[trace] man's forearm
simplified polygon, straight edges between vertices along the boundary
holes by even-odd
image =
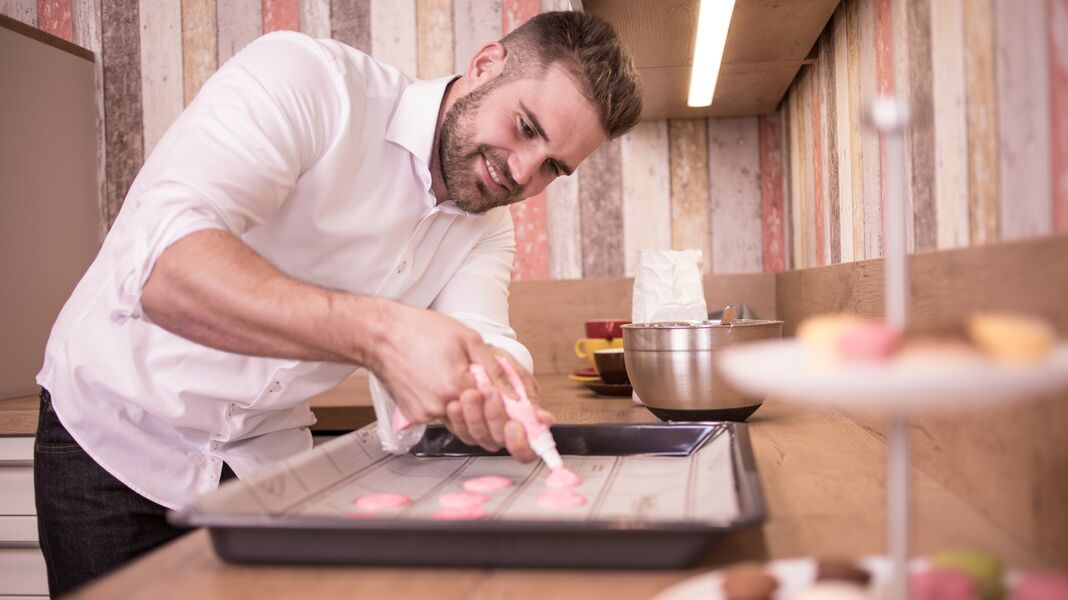
[[[344,362],[367,365],[382,329],[379,325],[390,308],[389,301],[325,289],[301,282],[285,275],[232,234],[217,229],[194,232],[170,246],[158,259],[142,293],[142,303],[146,315],[159,326],[200,344],[231,352],[253,355]]]

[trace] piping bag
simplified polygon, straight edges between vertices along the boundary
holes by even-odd
[[[530,446],[552,471],[562,468],[563,463],[548,425],[538,419],[536,406],[530,401],[520,377],[510,363],[502,357],[497,357],[498,364],[502,367],[512,386],[515,396],[502,391],[501,395],[505,410],[509,417],[521,423],[524,427]],[[479,387],[490,385],[490,380],[484,368],[478,364],[470,364],[469,370]]]
[[[509,417],[521,423],[524,427],[531,447],[553,472],[563,467],[563,461],[558,451],[549,427],[538,418],[536,407],[529,399],[522,381],[513,367],[504,359],[498,356],[497,360],[511,383],[515,396],[502,391],[501,394],[505,409]],[[412,422],[400,411],[399,407],[395,407],[391,424],[394,434],[411,428]],[[468,369],[480,388],[492,384],[485,370],[480,364],[471,364]]]

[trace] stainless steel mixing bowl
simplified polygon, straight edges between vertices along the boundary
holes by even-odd
[[[624,354],[628,377],[642,404],[662,420],[744,420],[762,404],[763,397],[746,396],[730,387],[716,370],[717,352],[733,344],[750,341],[781,338],[783,321],[734,319],[728,326],[717,321],[636,323],[623,326]]]

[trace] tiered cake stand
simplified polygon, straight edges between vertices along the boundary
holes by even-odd
[[[793,339],[743,345],[724,351],[717,361],[722,372],[733,385],[752,394],[769,394],[785,400],[851,410],[876,410],[889,419],[887,490],[887,544],[893,566],[888,597],[892,600],[907,600],[907,567],[909,555],[908,516],[908,415],[1001,404],[1068,387],[1068,344],[1060,344],[1043,363],[1023,365],[980,364],[970,361],[947,361],[941,365],[900,364],[893,362],[858,365],[826,373],[812,368],[801,344]],[[887,247],[885,261],[885,315],[888,326],[905,331],[908,292],[905,238],[905,212],[903,198],[904,166],[903,135],[908,119],[907,107],[893,98],[877,98],[869,112],[869,121],[883,136],[886,154]]]

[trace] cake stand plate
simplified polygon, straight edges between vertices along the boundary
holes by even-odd
[[[845,363],[822,370],[813,366],[807,349],[801,342],[792,339],[744,344],[725,350],[718,358],[718,367],[730,383],[744,392],[762,395],[768,394],[798,402],[853,410],[916,414],[943,410],[968,409],[1011,402],[1068,388],[1068,342],[1057,345],[1043,361],[1027,364],[1007,364],[983,358],[966,359],[951,357],[920,362],[896,359],[880,363]]]

